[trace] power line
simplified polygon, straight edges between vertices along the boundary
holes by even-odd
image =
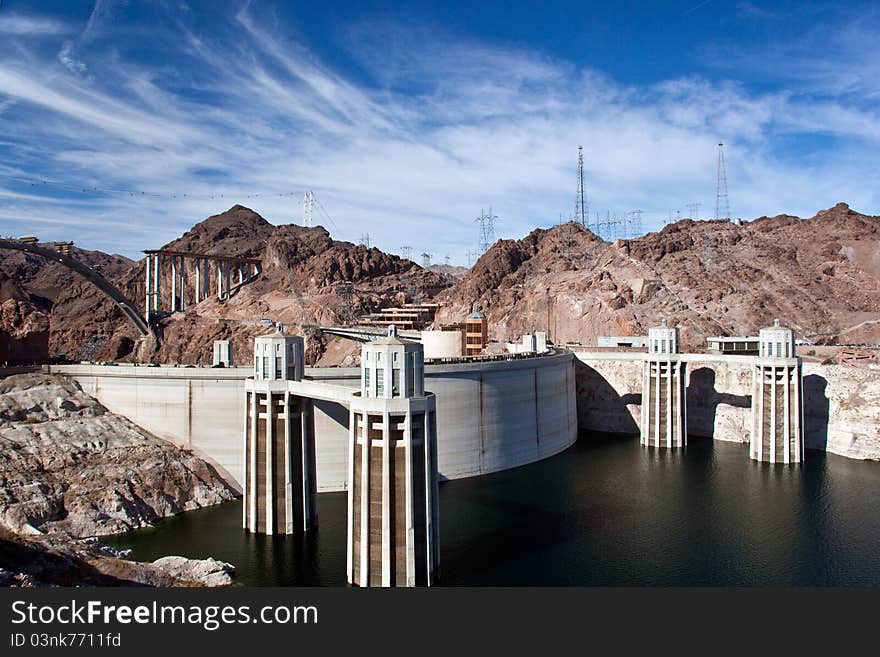
[[[128,195],[132,197],[211,199],[225,198],[227,197],[239,199],[294,197],[300,196],[302,192],[253,193],[247,194],[225,192],[210,194],[199,194],[187,192],[164,192],[119,188],[113,188],[83,185],[79,185],[52,180],[0,175],[0,180],[19,182],[34,188],[43,187],[48,187],[89,194],[115,194]]]

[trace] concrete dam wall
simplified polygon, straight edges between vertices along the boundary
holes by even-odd
[[[880,460],[880,372],[843,366],[803,363],[803,384],[806,446],[810,449],[820,449],[851,458]],[[748,442],[751,423],[751,358],[739,356],[719,356],[687,354],[687,420],[688,434],[735,442]],[[642,388],[642,354],[578,352],[576,368],[579,428],[589,430],[638,434]]]
[[[425,366],[425,389],[436,394],[439,470],[441,478],[450,479],[479,475],[527,464],[559,453],[574,443],[577,437],[574,358],[569,353],[508,361]],[[203,368],[68,365],[51,367],[51,371],[71,376],[88,393],[100,400],[109,410],[125,416],[157,436],[193,450],[212,462],[231,480],[240,484],[242,473],[243,436],[245,416],[244,379],[252,375],[252,368],[207,369]],[[315,401],[317,481],[319,491],[339,491],[347,488],[348,408],[335,402]],[[360,368],[306,368],[306,376],[315,381],[357,388],[360,382]]]

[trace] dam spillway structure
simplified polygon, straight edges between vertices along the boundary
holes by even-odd
[[[244,475],[243,480],[243,526],[247,531],[264,534],[291,534],[314,529],[318,524],[315,451],[314,402],[310,398],[293,394],[289,389],[289,381],[302,381],[304,366],[304,338],[283,333],[280,326],[274,334],[257,337],[255,341],[253,378],[245,381]]]
[[[348,583],[359,586],[425,586],[435,583],[439,568],[439,523],[435,396],[424,390],[424,360],[422,344],[402,341],[392,324],[387,337],[367,343],[362,347],[361,388],[351,399],[349,427],[347,570]]]
[[[759,354],[755,359],[752,381],[752,428],[750,440],[750,457],[754,460],[772,463],[801,463],[804,457],[804,420],[802,370],[800,359],[796,355],[794,330],[783,326],[776,319],[772,327],[764,328],[759,331]]]
[[[650,447],[660,447],[669,448],[685,446],[687,433],[686,420],[686,365],[682,360],[679,348],[679,328],[668,326],[665,319],[660,326],[648,329],[648,353],[643,364],[643,380],[641,412],[641,444]]]

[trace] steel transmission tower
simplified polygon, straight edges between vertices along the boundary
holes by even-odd
[[[638,209],[628,212],[629,218],[627,235],[630,239],[634,239],[642,235],[642,209]]]
[[[315,196],[313,190],[309,190],[305,192],[303,200],[303,226],[308,227],[312,226],[312,219],[315,200]]]
[[[492,213],[491,205],[487,215],[481,208],[481,215],[474,221],[479,222],[479,251],[480,255],[486,252],[491,247],[494,242],[494,222],[498,217]]]
[[[583,146],[578,146],[578,184],[576,200],[575,215],[575,221],[579,221],[582,226],[586,227],[589,213],[585,191],[584,177]]]
[[[427,268],[431,266],[431,262],[432,256],[429,252],[424,252],[421,254],[422,260],[422,264],[423,268]]]
[[[406,259],[411,259],[412,247],[407,245],[405,245],[400,247],[402,257]]]
[[[716,220],[730,220],[730,210],[729,205],[726,166],[723,147],[723,143],[718,143],[718,158],[716,188],[716,201],[715,216]]]

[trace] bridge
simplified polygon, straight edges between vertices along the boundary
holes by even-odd
[[[74,258],[66,253],[40,245],[33,240],[25,241],[0,238],[0,248],[20,251],[39,256],[51,262],[57,262],[79,274],[92,284],[113,301],[122,312],[129,322],[135,326],[141,336],[157,337],[148,321],[141,315],[130,300],[101,274],[97,271]]]
[[[170,312],[185,311],[187,299],[187,261],[193,271],[194,284],[190,296],[190,301],[197,304],[209,297],[211,285],[211,269],[212,263],[216,270],[216,292],[218,301],[226,301],[242,286],[251,282],[259,276],[262,270],[261,260],[257,258],[194,253],[168,249],[143,251],[147,257],[145,265],[145,315],[148,321],[152,314],[158,314],[160,310],[162,292],[161,259],[170,261]],[[237,281],[233,281],[233,273],[237,277]]]
[[[339,336],[344,338],[366,343],[387,336],[387,329],[383,327],[336,327],[318,326],[317,329],[322,333]],[[421,331],[398,331],[397,335],[403,339],[414,342],[421,342]]]

